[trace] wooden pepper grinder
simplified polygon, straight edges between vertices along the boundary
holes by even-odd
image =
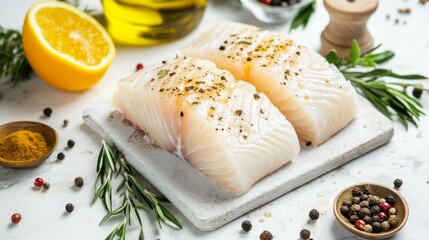
[[[354,38],[358,41],[362,53],[366,52],[373,47],[373,38],[367,28],[367,22],[370,16],[376,9],[378,5],[378,0],[324,0],[324,4],[330,16],[330,22],[322,33],[321,36],[321,54],[326,55],[332,49],[336,49],[338,53],[342,53],[347,57],[351,45]]]

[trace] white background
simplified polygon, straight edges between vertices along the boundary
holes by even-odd
[[[54,89],[33,75],[30,80],[16,88],[0,85],[0,124],[21,120],[41,121],[56,128],[61,136],[58,148],[43,165],[31,170],[12,170],[0,167],[0,240],[21,239],[104,239],[118,222],[112,222],[101,227],[97,226],[105,213],[101,202],[91,205],[95,176],[95,165],[101,139],[82,122],[81,113],[86,107],[110,98],[117,81],[133,72],[137,63],[150,64],[169,56],[215,23],[225,20],[239,21],[282,32],[299,42],[316,50],[320,48],[320,34],[329,20],[322,1],[318,1],[317,10],[306,29],[288,33],[288,24],[266,25],[253,18],[250,13],[232,4],[232,0],[211,0],[202,22],[194,32],[183,39],[167,44],[151,47],[117,47],[117,55],[107,73],[99,84],[87,91],[75,93],[66,92]],[[177,216],[184,222],[184,230],[175,230],[167,226],[160,230],[156,225],[153,218],[144,218],[145,239],[257,239],[263,230],[270,230],[276,239],[299,239],[299,233],[302,228],[310,229],[313,239],[358,239],[344,229],[335,221],[332,211],[332,203],[337,193],[347,186],[361,182],[374,182],[392,185],[394,179],[401,178],[405,183],[399,190],[406,198],[410,207],[409,223],[392,239],[398,240],[411,239],[426,239],[429,192],[429,165],[427,161],[429,154],[429,117],[421,117],[420,128],[410,127],[407,132],[399,123],[395,122],[395,135],[390,143],[310,182],[303,186],[253,211],[213,232],[202,232],[194,227],[176,211]],[[429,33],[427,25],[429,21],[429,4],[423,5],[416,0],[392,0],[380,2],[379,8],[369,21],[369,28],[374,37],[376,43],[383,43],[383,49],[390,49],[396,53],[396,57],[384,67],[391,68],[400,73],[418,73],[429,76]],[[16,1],[0,0],[0,25],[7,28],[21,29],[26,12],[35,0]],[[33,182],[36,177],[42,177],[52,185],[48,192],[33,189]],[[308,212],[316,207],[322,215],[316,222],[308,222]],[[241,230],[241,222],[248,218],[253,224],[253,229],[245,235]],[[73,187],[73,179],[81,175],[86,182],[81,190]],[[17,225],[10,224],[10,216],[15,212],[20,212],[23,220]],[[54,110],[50,119],[42,118],[42,112],[44,107],[50,107]],[[398,7],[410,7],[413,11],[408,15],[398,15]],[[63,209],[69,201],[75,205],[74,213],[66,214]],[[64,150],[68,139],[74,139],[77,145],[71,150]],[[54,160],[59,151],[65,152],[66,158],[60,162]],[[101,8],[99,1],[81,1],[96,8]],[[422,99],[424,106],[429,107],[429,94],[425,93]],[[130,231],[127,239],[137,239],[136,231]],[[71,122],[68,127],[62,128],[63,118]],[[400,24],[394,24],[397,17]]]

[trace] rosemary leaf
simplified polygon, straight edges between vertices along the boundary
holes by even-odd
[[[351,46],[349,56],[349,62],[353,65],[355,65],[359,60],[361,54],[360,51],[359,45],[356,39],[354,39]]]
[[[309,3],[301,7],[298,12],[293,18],[290,27],[289,32],[302,26],[304,28],[305,28],[314,12],[316,7],[316,0],[312,0]]]
[[[15,30],[7,29],[0,27],[0,83],[4,83],[9,84],[13,86],[17,86],[21,82],[29,78],[32,69],[27,60],[25,56],[22,44],[21,33]]]

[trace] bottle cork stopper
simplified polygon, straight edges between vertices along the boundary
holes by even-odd
[[[336,49],[338,53],[343,54],[347,57],[351,45],[354,38],[358,41],[362,53],[366,52],[373,47],[373,38],[367,28],[367,23],[370,16],[377,8],[378,4],[378,0],[324,0],[324,5],[330,16],[330,22],[321,34],[321,54],[326,55],[331,49]]]

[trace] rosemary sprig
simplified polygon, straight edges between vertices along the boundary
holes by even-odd
[[[21,81],[28,79],[32,70],[24,54],[21,37],[21,35],[18,31],[9,29],[5,29],[2,27],[0,27],[0,83],[5,83],[10,84],[14,86],[18,85]]]
[[[422,115],[424,115],[423,106],[418,99],[409,94],[405,91],[408,86],[417,89],[425,91],[429,90],[424,88],[419,84],[409,81],[418,80],[425,80],[428,78],[419,74],[403,75],[395,73],[390,69],[377,68],[378,64],[384,63],[392,59],[395,54],[391,51],[386,51],[378,53],[373,53],[381,46],[379,45],[366,53],[361,54],[358,42],[354,40],[350,50],[348,60],[343,55],[339,56],[335,50],[331,51],[326,57],[329,62],[335,64],[343,74],[347,80],[349,80],[359,93],[368,99],[378,110],[391,119],[395,117],[403,124],[405,128],[408,128],[408,122],[417,127],[417,122]],[[387,77],[402,80],[404,81],[387,81],[383,79]]]
[[[292,20],[289,31],[291,31],[298,28],[302,26],[304,29],[309,21],[309,20],[313,14],[316,8],[316,0],[311,0],[310,2],[300,8],[298,12],[294,17]]]
[[[161,229],[162,227],[161,223],[170,222],[178,228],[182,229],[182,225],[162,203],[166,203],[170,202],[166,198],[158,196],[142,187],[137,178],[140,174],[127,163],[123,155],[103,140],[102,145],[97,162],[97,179],[95,185],[95,190],[93,200],[93,204],[98,199],[102,199],[105,208],[108,212],[100,222],[100,226],[102,225],[114,216],[123,216],[121,223],[105,238],[110,240],[118,237],[125,240],[127,228],[131,223],[131,214],[136,219],[140,228],[139,240],[144,239],[143,227],[139,210],[147,211],[150,209],[154,211],[158,223]],[[122,179],[116,191],[116,192],[122,200],[122,204],[113,210],[112,204],[112,188],[113,182],[120,175]]]

